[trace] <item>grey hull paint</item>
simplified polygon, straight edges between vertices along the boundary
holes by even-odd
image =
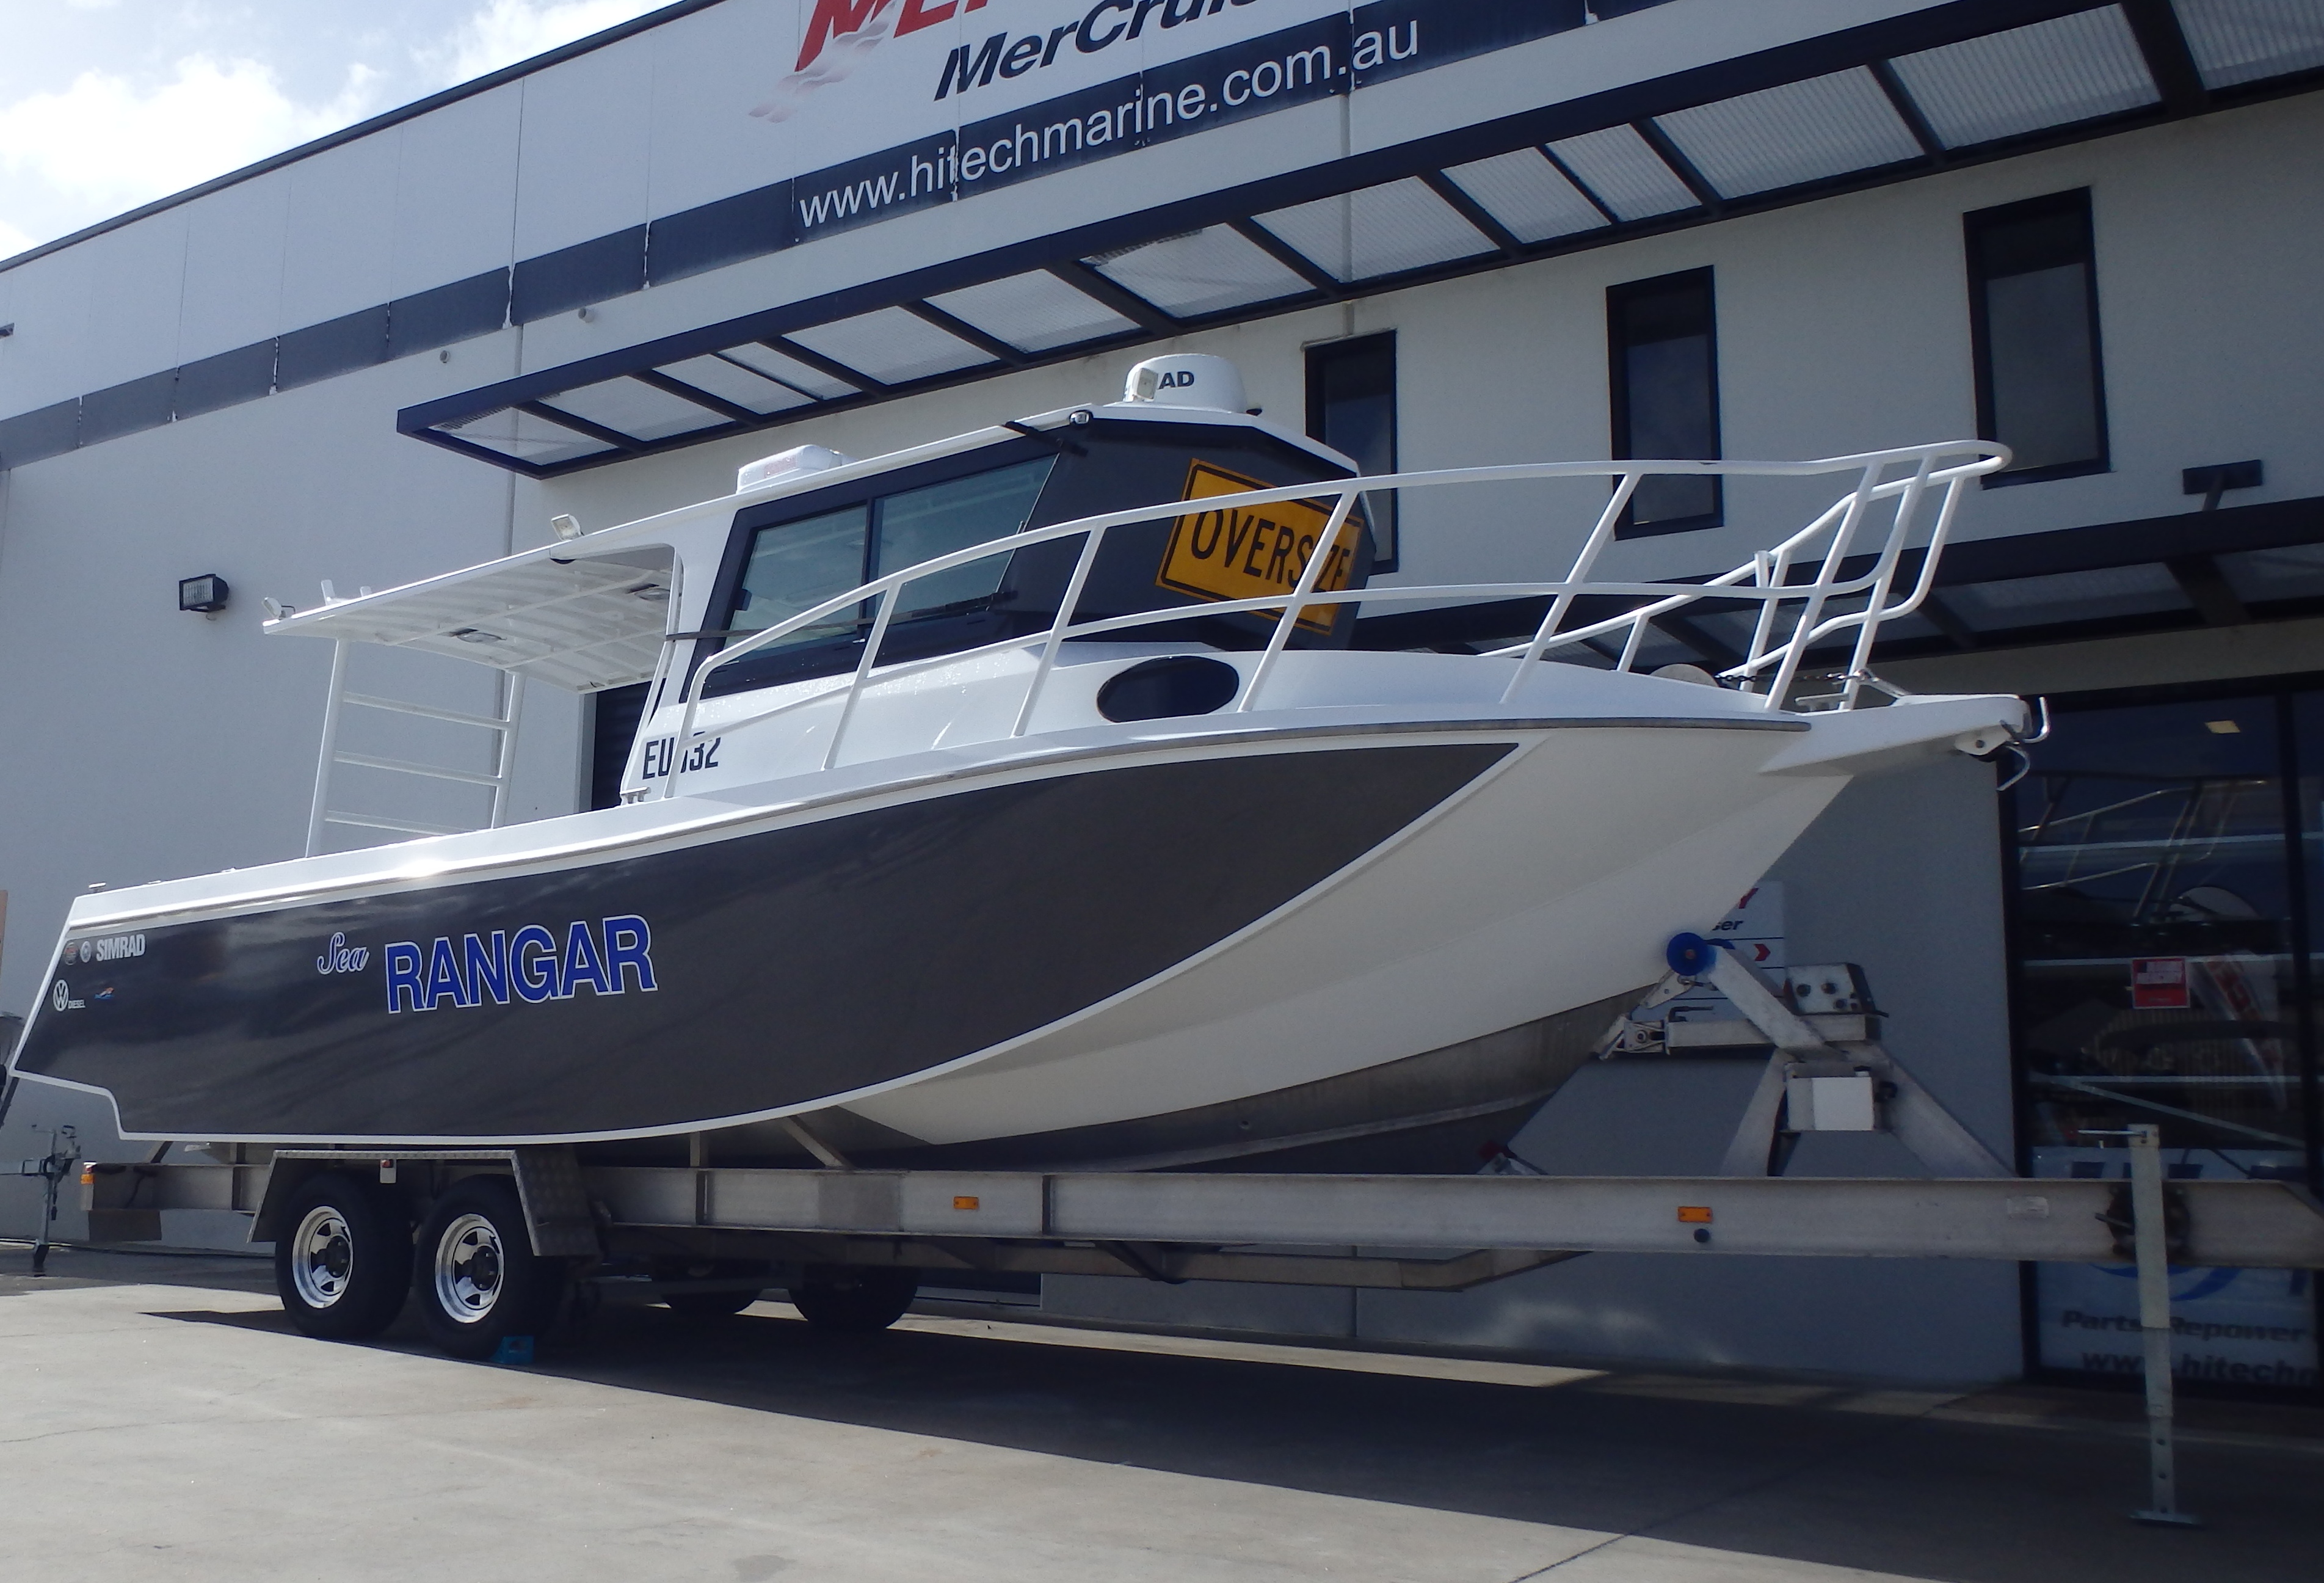
[[[118,929],[70,938],[50,994],[68,1004],[33,1023],[14,1069],[109,1093],[130,1134],[285,1141],[537,1140],[688,1131],[903,1080],[1053,1024],[1179,965],[1310,890],[1423,818],[1508,754],[1510,744],[1381,741],[1362,745],[1080,767],[1027,782],[934,787],[917,800],[646,856],[604,857],[543,874],[469,881],[149,927],[124,955]],[[520,993],[515,939],[530,925],[562,949],[523,958],[555,993]],[[427,962],[416,995],[388,976],[403,946]],[[506,950],[497,973],[468,955]],[[607,962],[622,945],[642,961]]]

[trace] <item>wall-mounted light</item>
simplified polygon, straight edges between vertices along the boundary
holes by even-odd
[[[576,518],[570,514],[561,514],[550,518],[550,527],[560,541],[571,542],[583,536],[584,531]]]
[[[230,595],[229,584],[219,575],[213,573],[180,579],[179,586],[179,608],[182,611],[209,615],[226,609]]]

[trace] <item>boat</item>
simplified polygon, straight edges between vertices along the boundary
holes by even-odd
[[[565,518],[553,542],[483,565],[272,617],[266,632],[443,655],[575,691],[647,689],[615,806],[80,896],[9,1070],[10,1091],[48,1086],[103,1095],[124,1139],[261,1145],[578,1146],[593,1160],[1125,1169],[1469,1170],[1587,1060],[1608,1027],[1663,975],[1665,941],[1715,921],[1854,776],[2006,748],[2027,727],[2017,698],[1902,695],[1866,668],[1877,632],[1925,597],[1966,486],[2007,460],[2002,446],[1961,440],[1804,462],[1557,461],[1361,477],[1351,459],[1248,410],[1231,364],[1182,354],[1139,364],[1121,401],[1046,412],[865,461],[805,446],[742,470],[732,495],[593,532]],[[1582,514],[1526,530],[1573,552],[1564,577],[1495,585],[1374,585],[1370,499],[1541,486]],[[1722,576],[1681,583],[1597,577],[1650,479],[1775,477],[1821,503],[1801,526]],[[1433,653],[1363,646],[1366,612],[1516,608],[1526,611],[1525,641]],[[1641,662],[1663,616],[1728,621],[1743,659],[1722,673]]]

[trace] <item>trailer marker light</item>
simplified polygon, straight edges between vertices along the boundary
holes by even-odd
[[[1711,1224],[1713,1217],[1712,1208],[1706,1206],[1680,1206],[1677,1209],[1677,1221],[1682,1224],[1701,1225]]]
[[[953,1206],[955,1210],[973,1211],[980,1208],[980,1199],[975,1196],[954,1196]]]
[[[91,1187],[95,1185],[96,1180],[96,1171],[92,1168],[85,1168],[79,1177],[79,1184],[84,1187]]]

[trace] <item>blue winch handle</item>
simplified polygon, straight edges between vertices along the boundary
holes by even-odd
[[[1683,977],[1697,977],[1705,973],[1712,963],[1712,952],[1719,948],[1712,942],[1693,932],[1682,932],[1671,938],[1665,947],[1665,960],[1672,971]]]

